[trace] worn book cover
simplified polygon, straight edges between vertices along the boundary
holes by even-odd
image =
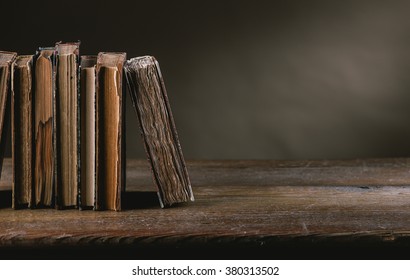
[[[96,72],[97,56],[86,55],[88,56],[81,56],[80,72],[81,72],[80,80],[81,80],[80,86],[81,122],[81,127],[80,131],[81,137],[81,164],[80,197],[80,209],[93,209],[95,205],[96,175],[96,124]]]
[[[78,203],[80,172],[80,136],[79,83],[79,52],[80,42],[72,42],[66,43],[58,42],[55,47],[56,49],[56,88],[55,97],[56,111],[55,109],[56,135],[55,166],[56,171],[55,184],[55,192],[56,196],[55,203],[56,208],[60,209],[77,207]]]
[[[0,138],[0,177],[3,163],[4,155],[7,142],[7,138],[9,135],[10,125],[9,127],[10,120],[10,116],[11,104],[9,95],[10,95],[12,75],[12,64],[18,54],[14,52],[0,51]]]
[[[123,67],[126,57],[126,53],[102,52],[98,54],[96,70],[96,76],[97,80],[96,89],[96,178],[97,182],[96,187],[96,210],[121,210],[121,194],[124,189],[125,183],[125,139],[124,134],[125,114],[123,103],[124,88],[123,87]]]
[[[33,184],[34,180],[33,171],[33,139],[33,117],[34,113],[33,104],[33,63],[34,55],[19,55],[13,65],[13,84],[11,105],[12,131],[12,164],[13,168],[12,193],[12,206],[14,209],[32,207],[33,203]]]
[[[56,143],[55,128],[56,124],[54,116],[55,116],[55,62],[56,56],[54,47],[48,48],[41,48],[36,52],[35,67],[35,71],[34,122],[34,147],[35,151],[34,158],[34,194],[36,207],[52,207],[54,204],[54,191],[55,167],[54,169]]]
[[[153,176],[153,181],[157,188],[161,207],[166,207],[176,203],[185,202],[194,200],[192,189],[186,166],[173,117],[165,86],[157,60],[151,56],[144,56],[130,59],[126,63],[124,67],[127,82],[133,105],[139,120],[141,134],[147,155],[150,163]]]

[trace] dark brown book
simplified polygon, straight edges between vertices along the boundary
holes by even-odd
[[[96,135],[95,133],[96,127],[95,123],[96,119],[96,90],[95,86],[96,80],[96,75],[95,71],[97,60],[97,56],[81,56],[81,61],[80,68],[81,74],[80,79],[81,81],[80,86],[81,122],[81,128],[80,132],[81,136],[81,170],[80,205],[80,209],[93,209],[95,205],[96,173],[96,163],[95,159],[96,155]]]
[[[9,95],[10,95],[12,80],[12,65],[18,53],[12,52],[0,51],[0,138],[0,175],[2,170],[3,160],[10,128],[10,104],[11,104]]]
[[[124,120],[125,116],[124,112],[123,99],[124,92],[123,87],[123,67],[126,57],[125,53],[102,52],[98,54],[96,70],[97,83],[96,84],[96,177],[97,181],[96,188],[96,210],[121,210],[121,194],[124,189],[125,183],[125,161]]]
[[[56,44],[56,89],[55,100],[56,108],[55,112],[56,130],[56,157],[55,162],[56,174],[55,181],[56,201],[56,208],[60,209],[78,207],[78,202],[80,171],[80,143],[79,138],[80,134],[79,130],[80,126],[79,97],[79,50],[80,42],[68,43],[62,43],[60,42]]]
[[[124,67],[126,77],[129,90],[134,107],[139,120],[141,134],[147,155],[150,163],[153,176],[153,181],[157,188],[161,207],[166,207],[178,203],[190,201],[194,201],[191,185],[173,117],[165,86],[157,60],[151,56],[144,56],[130,59],[126,63]]]
[[[12,108],[11,114],[12,122],[12,160],[13,170],[12,193],[12,206],[14,209],[21,208],[32,207],[33,203],[33,165],[33,116],[34,112],[33,107],[33,55],[24,55],[18,56],[13,66],[13,85],[11,106]]]
[[[52,207],[54,203],[54,186],[55,170],[54,166],[55,158],[55,128],[56,124],[54,119],[55,111],[55,47],[50,48],[40,48],[36,55],[35,66],[35,71],[34,124],[34,145],[35,150],[34,161],[34,185],[35,207]]]

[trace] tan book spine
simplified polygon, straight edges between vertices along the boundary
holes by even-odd
[[[26,55],[24,56],[18,56],[13,66],[13,72],[12,109],[11,118],[12,116],[12,152],[13,178],[12,187],[13,195],[12,206],[14,209],[27,207],[31,208],[33,203],[33,195],[32,191],[33,179],[33,92],[33,55]]]
[[[80,77],[81,83],[80,97],[81,111],[81,178],[80,205],[81,209],[92,209],[95,205],[95,195],[96,179],[95,175],[96,169],[96,164],[95,160],[96,154],[96,138],[95,134],[96,126],[96,121],[95,117],[96,111],[96,76],[95,69],[97,61],[97,56],[81,56],[81,75]]]
[[[55,117],[56,123],[56,183],[55,187],[56,191],[56,207],[59,209],[78,207],[78,203],[80,162],[79,154],[80,150],[79,143],[79,101],[78,97],[79,75],[79,48],[80,42],[70,43],[62,43],[60,42],[56,44],[56,100],[56,113]]]
[[[34,175],[35,207],[48,207],[53,206],[54,200],[54,160],[55,138],[54,133],[55,129],[54,116],[54,112],[55,68],[55,52],[54,48],[47,48],[39,50],[35,64],[35,104],[34,108],[35,112],[34,131],[35,152]]]
[[[9,124],[10,120],[10,110],[11,104],[9,96],[11,88],[12,80],[12,75],[11,66],[15,59],[18,54],[14,52],[0,51],[0,138],[0,177],[1,173],[6,146],[7,140],[9,133],[10,128]]]
[[[101,210],[105,209],[118,211],[121,210],[121,194],[125,181],[124,174],[125,162],[124,158],[123,124],[124,120],[123,109],[123,67],[126,57],[126,53],[99,53],[97,60],[96,75],[97,79],[96,96],[96,171],[97,184],[96,193],[96,210]]]

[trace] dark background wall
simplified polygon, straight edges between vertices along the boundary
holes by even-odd
[[[9,1],[1,4],[2,22],[0,49],[16,51],[21,54],[31,54],[40,46],[49,46],[60,40],[67,41],[81,39],[81,54],[95,54],[100,51],[126,51],[129,58],[149,54],[157,58],[161,66],[184,153],[187,159],[235,159],[240,158],[273,159],[340,158],[410,156],[410,1],[402,1],[160,1],[73,1],[53,1]],[[127,98],[127,157],[144,157],[135,114]]]

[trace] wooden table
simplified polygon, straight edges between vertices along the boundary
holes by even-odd
[[[400,253],[410,252],[410,158],[385,158],[387,159],[346,160],[250,161],[187,161],[196,202],[179,205],[171,208],[161,209],[152,183],[150,171],[145,160],[131,160],[127,162],[127,191],[123,197],[123,211],[33,210],[12,210],[10,206],[11,196],[11,160],[6,158],[0,184],[0,203],[4,206],[0,210],[0,256],[6,259],[36,258],[133,259],[147,258],[154,259],[327,259],[395,259],[404,257]]]

